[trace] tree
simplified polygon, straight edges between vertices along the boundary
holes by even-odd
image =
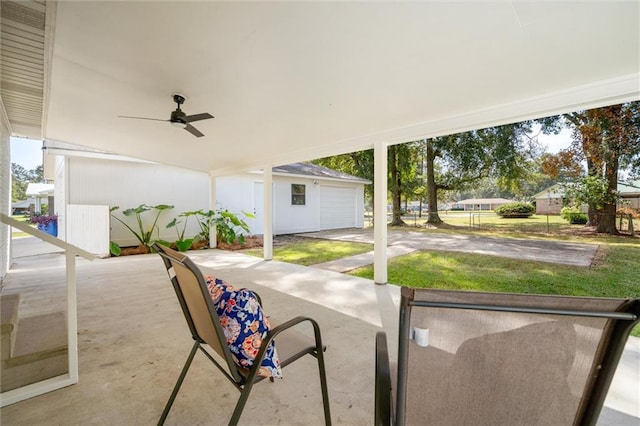
[[[500,185],[510,186],[531,171],[531,158],[537,153],[534,141],[528,138],[527,134],[531,131],[531,122],[524,122],[497,127],[494,127],[425,140],[428,201],[428,216],[427,223],[437,224],[442,222],[438,213],[438,190],[463,190],[473,183],[491,176],[499,178]],[[436,174],[439,165],[442,171]]]
[[[29,183],[37,183],[43,181],[43,167],[39,166],[31,170],[27,170],[22,166],[16,163],[11,163],[12,185],[12,202],[15,202],[26,199],[26,190]]]
[[[403,194],[407,198],[413,198],[420,154],[420,145],[417,141],[408,143],[393,145],[388,147],[388,165],[390,176],[390,186],[392,198],[392,217],[391,226],[406,226],[406,224],[402,219],[401,199]]]
[[[588,177],[577,182],[583,194],[579,198],[588,204],[588,225],[595,226],[598,233],[618,234],[615,224],[618,174],[620,168],[624,167],[636,173],[640,170],[640,101],[589,110],[567,113],[560,116],[546,118],[547,123],[567,125],[573,129],[573,144],[567,149],[559,153],[557,162],[566,165],[570,157],[575,163],[586,162]],[[546,162],[550,171],[557,173],[562,167],[554,167],[553,162]]]
[[[405,225],[401,217],[401,203],[402,195],[413,198],[414,182],[417,171],[418,143],[406,143],[388,147],[389,186],[392,200],[392,226],[400,226]],[[313,160],[313,163],[374,181],[374,151],[370,150],[355,152]],[[365,186],[365,195],[372,200],[374,199],[374,185]]]
[[[374,180],[374,153],[373,149],[361,151],[313,160],[312,163],[326,167],[366,179],[372,181]],[[373,185],[369,185],[365,187],[365,194],[366,198],[373,199]]]

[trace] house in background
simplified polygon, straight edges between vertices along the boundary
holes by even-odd
[[[533,196],[536,203],[536,214],[560,214],[561,209],[566,203],[566,184],[560,184],[558,183],[538,193]],[[629,207],[636,210],[640,210],[640,181],[632,182],[618,182],[618,191],[620,195],[620,199],[618,203],[618,208]]]
[[[79,147],[46,142],[45,176],[55,179],[59,235],[68,242],[100,256],[109,256],[109,242],[113,241],[124,247],[139,245],[134,235],[118,221],[111,218],[110,207],[121,207],[112,213],[137,230],[135,217],[125,217],[121,211],[144,204],[151,206],[161,204],[175,205],[173,209],[163,211],[158,219],[159,234],[153,237],[171,241],[176,240],[176,229],[167,229],[166,225],[183,211],[209,210],[210,176],[205,173],[83,149]],[[364,187],[369,181],[309,163],[296,163],[273,168],[273,234],[297,233],[341,228],[364,227]],[[255,215],[256,219],[246,219],[252,234],[263,234],[263,172],[248,172],[243,174],[216,177],[216,209],[225,209],[243,218],[242,211]],[[191,219],[184,236],[195,236],[200,230],[195,220]],[[153,212],[145,212],[146,226],[154,217]]]
[[[564,186],[560,184],[554,184],[554,185],[534,195],[533,197],[535,201],[536,210],[536,214],[559,214],[563,206],[564,206],[565,192]]]
[[[640,212],[640,179],[635,181],[628,182],[626,183],[618,182],[618,190],[620,193],[620,198],[618,208],[628,207]]]
[[[273,226],[274,234],[286,234],[344,228],[362,228],[364,224],[364,185],[372,183],[370,181],[310,163],[294,163],[273,168]],[[216,202],[219,207],[234,212],[246,211],[255,215],[257,219],[248,221],[253,234],[262,234],[263,194],[262,172],[250,172],[245,174],[216,177]]]
[[[38,214],[42,212],[42,206],[47,205],[50,214],[55,214],[54,198],[54,184],[44,183],[29,183],[25,192],[25,193],[29,199],[33,199],[34,203],[34,213]]]
[[[15,202],[11,203],[11,215],[28,215],[34,210],[35,206],[35,198],[28,198],[28,199]]]
[[[507,204],[513,202],[512,200],[508,200],[503,198],[481,198],[475,199],[469,199],[461,200],[451,204],[451,210],[478,211],[488,211],[496,209],[502,205]]]

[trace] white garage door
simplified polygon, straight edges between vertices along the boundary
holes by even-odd
[[[356,205],[355,196],[355,188],[348,188],[325,186],[320,186],[320,225],[321,229],[333,229],[353,227],[356,225],[355,218]]]

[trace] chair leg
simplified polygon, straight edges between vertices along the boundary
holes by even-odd
[[[327,380],[324,359],[323,350],[320,344],[320,348],[317,352],[317,357],[320,378],[322,395],[324,412],[325,420],[325,425],[330,426],[331,425],[331,421],[330,406],[328,392]]]
[[[158,426],[163,425],[175,399],[183,381],[191,364],[200,344],[199,342],[195,341],[191,351],[184,366],[180,375],[175,385],[171,395],[164,409],[160,419],[158,422]]]
[[[238,423],[243,410],[245,406],[253,386],[253,380],[248,380],[245,384],[241,392],[240,398],[237,403],[230,421],[229,422],[229,426],[236,426]]]

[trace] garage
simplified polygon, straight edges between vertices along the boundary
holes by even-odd
[[[320,229],[334,229],[356,227],[356,189],[352,188],[329,186],[320,186]]]

